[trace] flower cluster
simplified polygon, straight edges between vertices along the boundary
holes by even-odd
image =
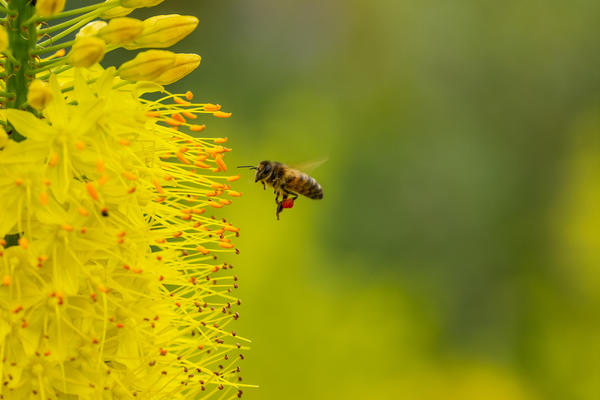
[[[2,80],[0,84],[0,211],[0,398],[83,399],[159,399],[236,398],[242,396],[239,362],[245,341],[229,325],[238,318],[239,299],[235,295],[238,281],[226,256],[239,252],[232,242],[240,230],[217,213],[241,194],[230,187],[240,177],[227,175],[225,138],[200,137],[206,126],[198,121],[205,116],[228,118],[219,105],[194,102],[192,92],[178,95],[167,92],[162,85],[176,81],[198,67],[200,56],[153,49],[168,47],[189,34],[197,24],[195,17],[172,15],[154,17],[141,21],[124,16],[136,8],[154,6],[162,1],[114,0],[64,12],[64,0],[38,0],[34,8],[29,0],[0,1],[0,10],[6,14],[0,33]],[[118,68],[97,65],[105,52],[120,47],[131,49],[148,48]],[[78,32],[74,41],[59,42],[71,32]],[[51,20],[73,18],[51,25]]]

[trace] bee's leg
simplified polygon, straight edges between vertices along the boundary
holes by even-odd
[[[263,185],[263,189],[266,190],[266,186],[264,181],[261,181],[261,182]]]
[[[280,193],[277,191],[275,191],[276,197],[275,196],[275,201],[278,205],[280,203],[279,199]]]
[[[279,220],[279,214],[282,212],[283,208],[282,202],[279,202],[278,205],[276,213],[277,220]]]
[[[288,195],[294,196],[291,199],[295,201],[298,197],[298,194],[297,194],[286,189],[283,185],[279,188],[286,193],[285,194],[284,200],[287,199]]]

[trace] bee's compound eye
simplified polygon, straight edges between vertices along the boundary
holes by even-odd
[[[271,166],[270,164],[266,164],[263,169],[263,175],[267,176],[266,175],[271,171]]]

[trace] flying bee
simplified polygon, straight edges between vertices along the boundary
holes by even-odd
[[[275,161],[261,161],[257,167],[251,166],[241,166],[238,168],[248,168],[256,170],[255,178],[255,182],[261,182],[265,190],[267,185],[274,187],[275,199],[277,206],[276,216],[279,220],[279,215],[284,208],[291,208],[294,202],[300,194],[312,199],[323,199],[323,190],[320,184],[313,178],[307,174],[299,170]]]

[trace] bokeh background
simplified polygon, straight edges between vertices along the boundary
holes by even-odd
[[[196,32],[176,46],[178,52],[197,52],[204,58],[201,67],[170,90],[193,90],[198,100],[222,104],[232,119],[206,121],[210,135],[230,137],[229,165],[255,164],[265,158],[294,164],[327,158],[327,162],[310,173],[324,186],[324,200],[301,199],[276,222],[273,194],[254,183],[248,170],[236,188],[245,194],[229,208],[229,218],[242,228],[236,265],[243,307],[236,331],[253,340],[252,349],[243,362],[244,382],[261,385],[244,393],[246,399],[429,399],[596,400],[600,398],[600,47],[598,36],[600,3],[591,1],[372,0],[282,0],[200,1],[166,0],[161,6],[131,14],[139,18],[160,13],[194,14],[201,20]],[[133,57],[125,51],[108,56],[106,65]]]

